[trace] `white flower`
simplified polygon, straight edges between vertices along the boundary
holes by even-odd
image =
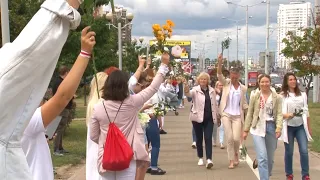
[[[148,123],[150,119],[150,116],[146,113],[139,113],[138,116],[138,118],[142,126],[146,126]]]

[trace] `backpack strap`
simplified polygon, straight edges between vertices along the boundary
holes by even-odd
[[[123,101],[122,101],[119,107],[113,122],[111,122],[110,118],[106,109],[104,102],[102,102],[103,105],[109,121],[109,123],[114,123],[118,114],[123,103]]]

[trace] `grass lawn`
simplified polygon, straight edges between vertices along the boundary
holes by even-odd
[[[310,120],[312,132],[312,136],[314,141],[311,144],[311,148],[313,151],[320,152],[320,103],[316,104],[314,104],[310,103],[309,107],[310,113]]]
[[[84,120],[73,120],[69,127],[67,129],[65,135],[63,139],[63,144],[64,148],[70,152],[70,153],[64,155],[64,156],[60,157],[52,155],[52,158],[54,167],[60,167],[66,165],[72,164],[73,165],[79,164],[81,161],[85,159],[86,155],[86,146],[87,132],[86,121]],[[77,103],[76,114],[75,118],[85,118],[86,116],[86,107],[84,106],[84,102],[83,98],[79,98],[75,99],[76,103]],[[53,153],[53,141],[52,141],[48,144],[50,144],[50,148],[52,153]]]
[[[75,101],[77,105],[75,116],[75,118],[85,118],[86,116],[86,106],[84,106],[84,98],[82,97],[83,98],[79,98],[75,99]]]
[[[66,133],[63,139],[63,147],[71,153],[66,154],[63,156],[59,157],[52,154],[52,158],[54,167],[60,167],[60,166],[72,164],[73,165],[79,164],[86,156],[86,145],[87,131],[86,124],[84,120],[76,120],[78,121],[73,121],[69,127],[68,129],[67,127]],[[53,153],[53,141],[51,141],[50,144],[51,153]]]

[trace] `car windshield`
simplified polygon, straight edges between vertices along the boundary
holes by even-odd
[[[282,84],[282,79],[279,77],[275,77],[273,78],[272,79],[272,83],[277,84]]]
[[[254,83],[258,80],[255,78],[250,78],[248,81],[248,82],[253,83]]]

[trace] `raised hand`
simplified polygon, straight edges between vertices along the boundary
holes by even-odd
[[[95,38],[96,33],[92,31],[89,31],[90,27],[88,26],[86,27],[82,30],[81,37],[81,50],[87,52],[87,53],[92,54],[93,48],[94,47],[96,43]]]
[[[141,56],[138,57],[139,61],[139,67],[144,67],[144,65],[146,61],[146,59]]]
[[[151,57],[149,54],[147,61],[147,65],[151,65],[152,62]]]
[[[223,55],[220,53],[218,57],[218,61],[221,65],[223,62]]]
[[[169,65],[170,59],[170,55],[166,53],[164,53],[161,58],[162,63],[168,65]]]

